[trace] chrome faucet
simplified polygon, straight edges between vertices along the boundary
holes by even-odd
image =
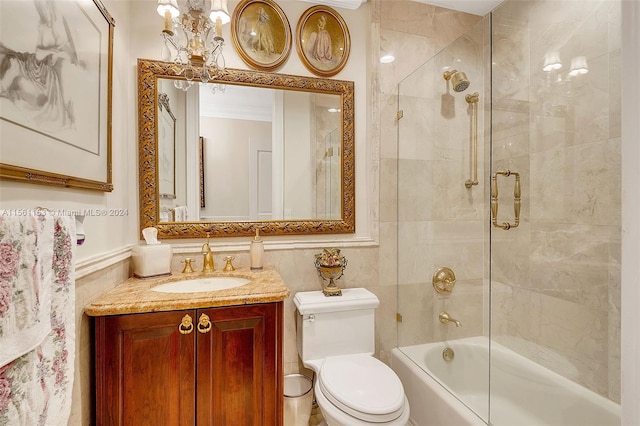
[[[214,264],[213,253],[210,248],[209,241],[209,233],[207,233],[207,241],[202,247],[202,254],[204,255],[203,264],[203,268],[202,272],[214,272]]]
[[[455,323],[456,327],[461,327],[461,322],[456,319],[452,317],[445,311],[444,311],[439,314],[439,319],[441,323],[445,324],[450,323],[450,322]]]

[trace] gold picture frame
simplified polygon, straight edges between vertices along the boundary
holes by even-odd
[[[199,139],[199,179],[200,185],[199,183],[200,201],[200,208],[206,208],[205,197],[205,181],[204,158],[205,153],[204,148],[205,143],[204,141],[204,137],[200,136]]]
[[[246,64],[255,69],[265,71],[275,70],[283,64],[288,58],[291,50],[292,40],[292,35],[289,22],[283,10],[272,0],[242,0],[234,10],[231,22],[231,33],[235,49]]]
[[[112,84],[114,20],[99,0],[78,3],[59,0],[43,2],[0,2],[3,30],[1,43],[4,48],[0,58],[6,67],[0,78],[0,87],[11,88],[0,95],[0,139],[2,143],[2,158],[0,164],[0,178],[23,182],[85,189],[109,192],[113,190],[112,175]],[[36,35],[30,38],[24,36],[25,32]]]
[[[296,46],[299,57],[307,69],[316,75],[324,77],[334,76],[342,70],[346,64],[350,53],[350,35],[347,25],[339,13],[330,7],[326,6],[313,6],[303,13],[298,22],[296,32],[297,37]]]

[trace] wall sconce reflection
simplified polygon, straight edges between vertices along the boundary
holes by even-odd
[[[579,75],[588,74],[589,70],[586,58],[585,56],[579,56],[572,58],[571,64],[571,68],[569,72],[569,76],[574,77]]]
[[[548,72],[561,69],[563,66],[561,62],[559,54],[556,50],[552,52],[548,52],[545,56],[543,68],[542,67],[543,71]]]

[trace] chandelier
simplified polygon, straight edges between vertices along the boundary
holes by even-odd
[[[223,54],[224,39],[222,35],[222,25],[231,21],[227,8],[227,0],[186,0],[186,7],[181,10],[178,6],[177,0],[158,0],[157,11],[164,19],[162,60],[175,62],[177,74],[185,77],[187,83],[182,87],[185,91],[193,84],[193,80],[197,79],[205,83],[214,77],[225,69],[225,60]]]

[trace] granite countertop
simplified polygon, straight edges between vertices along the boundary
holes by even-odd
[[[208,273],[175,274],[170,276],[155,278],[131,278],[100,296],[85,308],[85,313],[90,316],[100,316],[155,312],[240,305],[263,303],[278,302],[285,300],[291,293],[276,270],[270,270],[252,271],[248,269],[237,269],[232,272],[217,271]],[[212,277],[226,276],[246,278],[252,281],[248,284],[229,289],[208,292],[178,293],[162,293],[149,290],[154,286],[170,282],[193,279]]]

